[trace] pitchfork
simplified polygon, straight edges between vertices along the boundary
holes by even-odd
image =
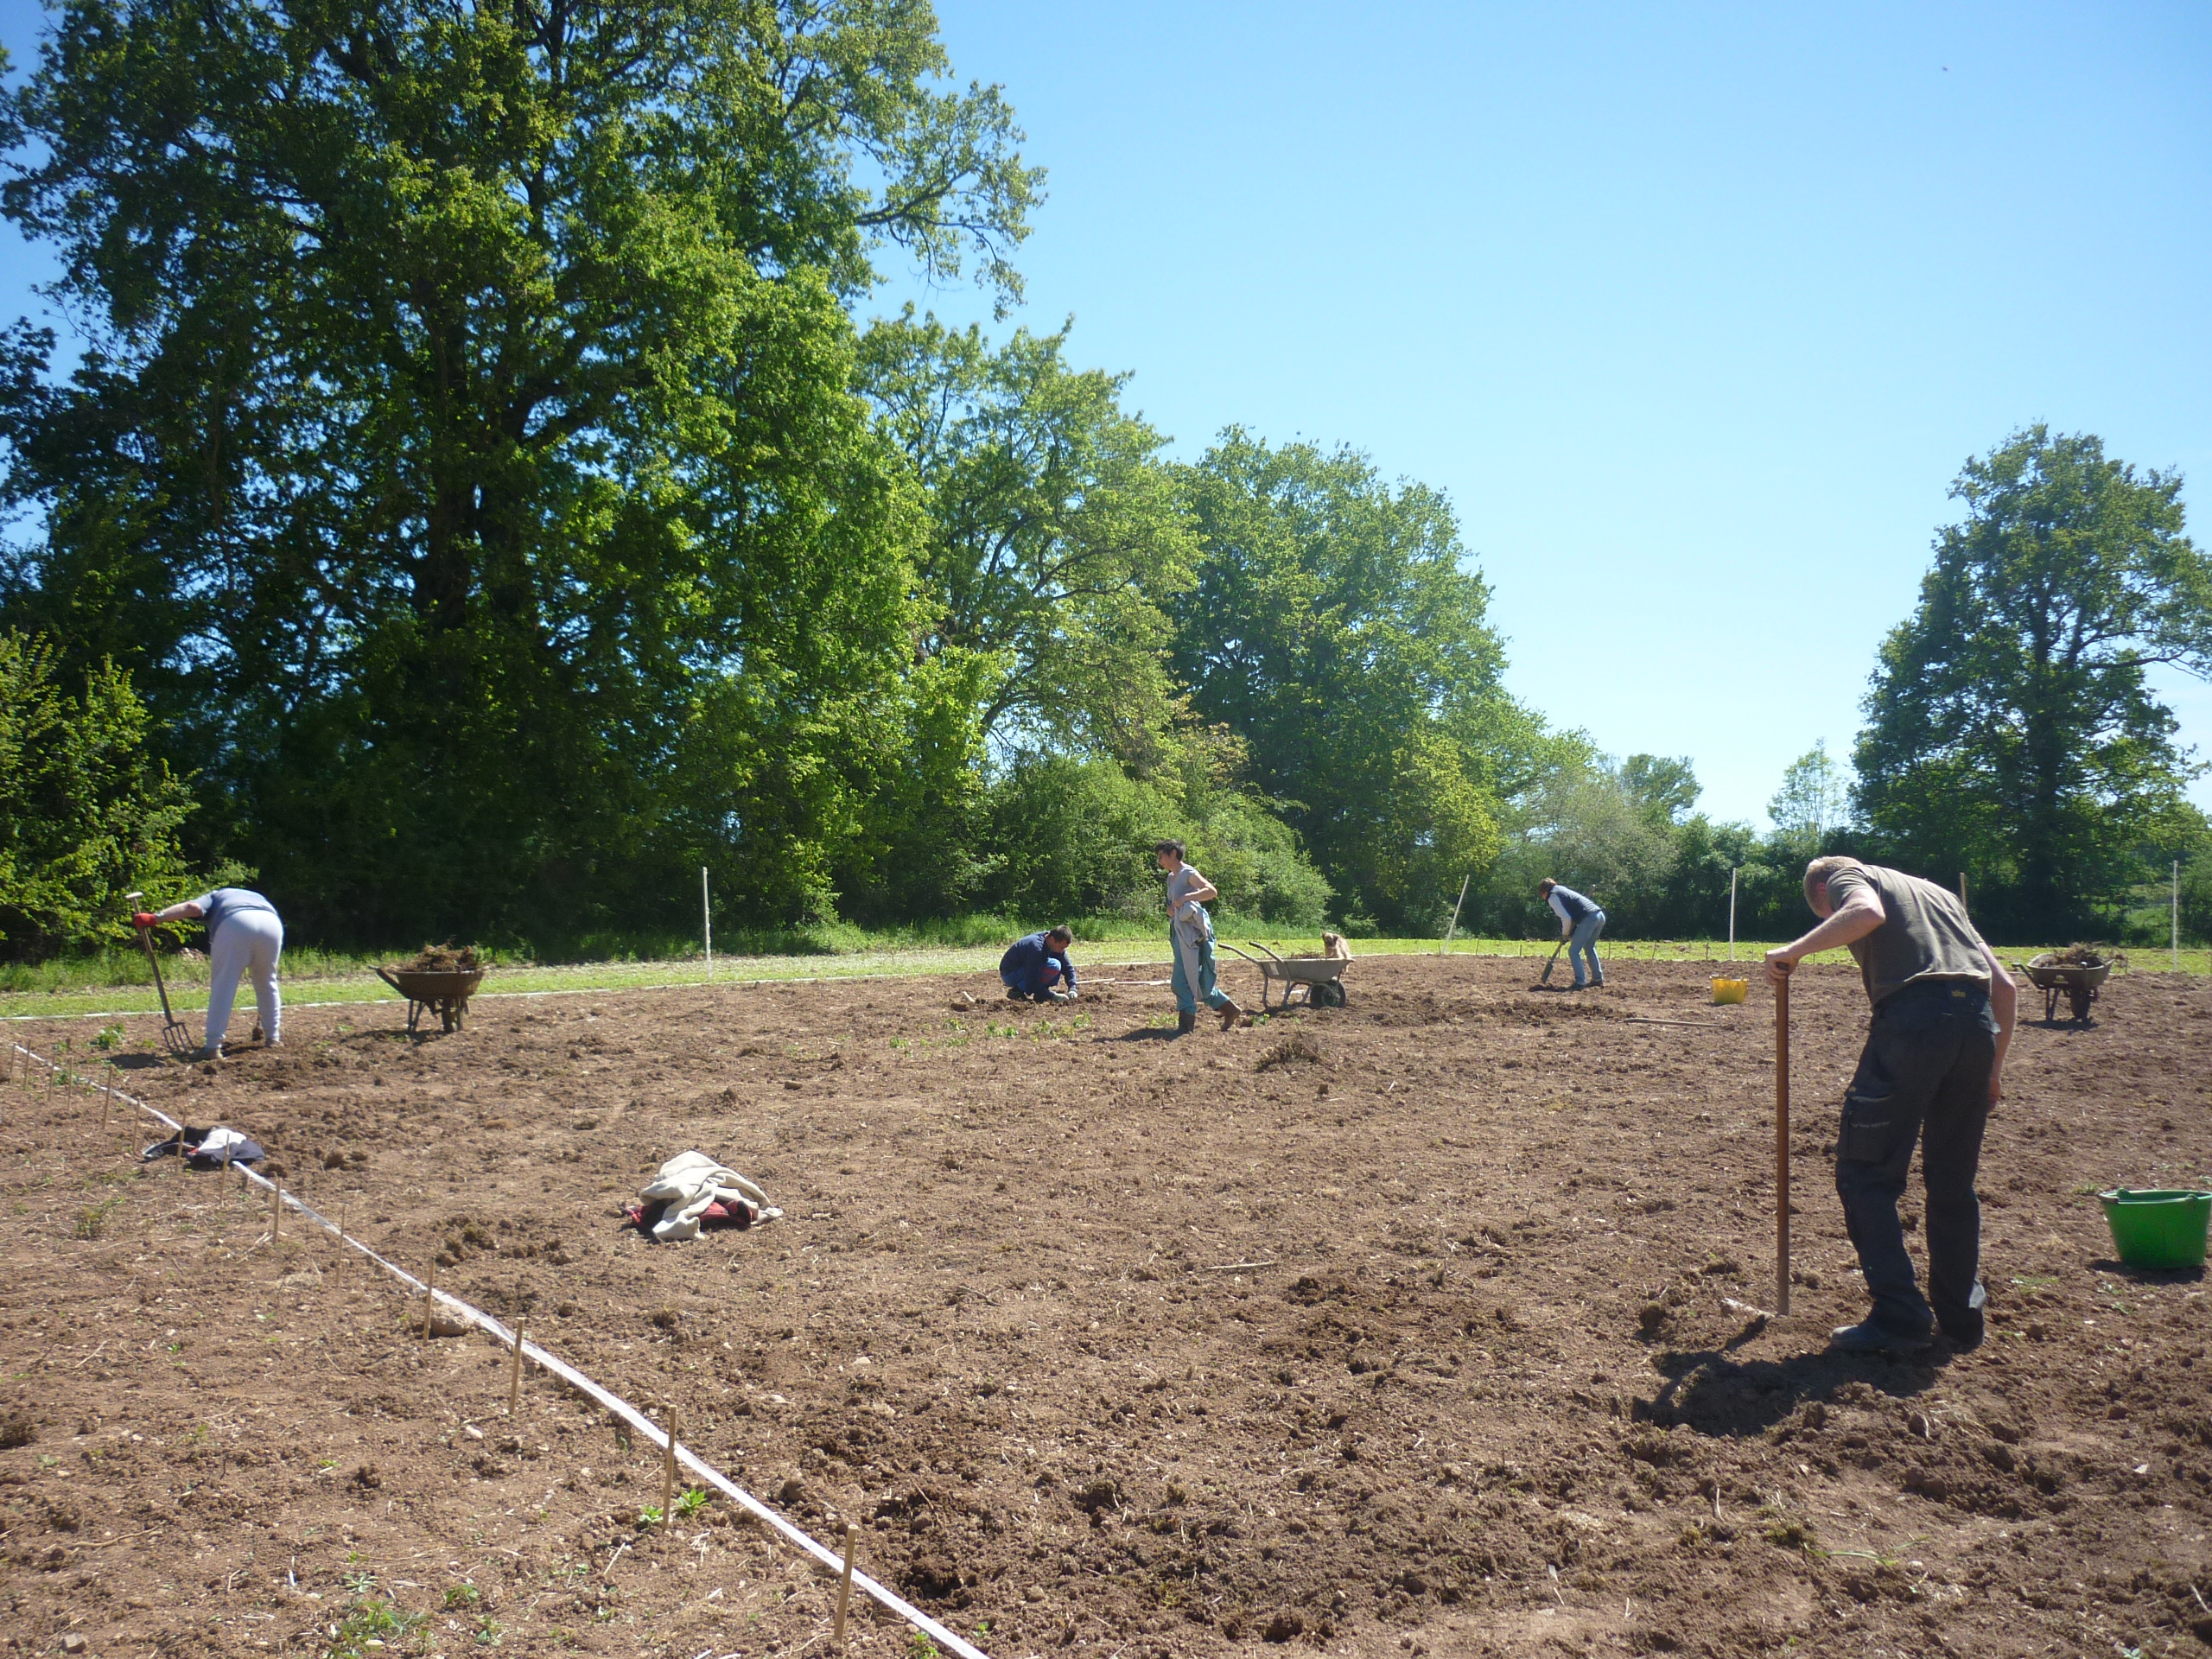
[[[182,1059],[198,1052],[200,1045],[193,1041],[188,1029],[175,1020],[166,994],[166,989],[150,937],[156,920],[149,912],[136,912],[132,919],[153,973],[165,1021],[162,1035],[163,1046],[171,1055]],[[124,895],[128,901],[143,900],[143,893],[134,891]]]

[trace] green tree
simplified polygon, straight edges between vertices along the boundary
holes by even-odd
[[[1974,879],[1976,913],[2012,937],[2054,938],[2086,928],[2141,874],[2135,850],[2145,821],[2165,810],[2196,770],[2174,743],[2175,719],[2149,690],[2145,670],[2161,663],[2212,675],[2212,563],[2185,537],[2179,478],[2108,459],[2094,435],[2054,435],[2037,425],[1966,466],[1952,492],[1966,506],[1965,522],[1941,529],[1916,611],[1886,639],[1865,707],[1869,721],[1857,745],[1857,808],[1881,852],[1943,879],[1963,868]]]
[[[0,955],[20,961],[131,938],[125,892],[138,888],[162,905],[200,890],[179,846],[179,830],[194,806],[186,784],[146,752],[153,723],[123,671],[103,662],[86,674],[82,697],[70,698],[55,682],[55,652],[49,643],[12,631],[0,634]]]
[[[1126,377],[1070,368],[1065,359],[1065,333],[1035,337],[1024,329],[994,350],[975,327],[956,332],[909,308],[901,318],[877,323],[864,338],[863,384],[927,494],[932,535],[918,571],[925,621],[916,638],[918,656],[965,652],[986,665],[978,717],[985,736],[1001,748],[1046,748],[1113,756],[1141,772],[1155,766],[1173,721],[1174,689],[1166,665],[1170,629],[1160,602],[1188,584],[1197,550],[1175,473],[1157,458],[1166,440],[1119,403]]]
[[[1495,779],[1488,757],[1469,740],[1486,727],[1504,723],[1501,645],[1484,621],[1488,588],[1470,569],[1450,508],[1440,494],[1417,484],[1388,485],[1363,454],[1294,443],[1277,449],[1233,429],[1188,473],[1188,488],[1204,549],[1196,583],[1168,601],[1176,623],[1174,664],[1203,719],[1226,724],[1249,747],[1252,783],[1281,808],[1338,893],[1341,915],[1367,914],[1392,927],[1439,928],[1463,875],[1486,865],[1501,845]]]
[[[1768,813],[1775,826],[1777,847],[1789,858],[1808,861],[1818,854],[1827,836],[1847,822],[1851,785],[1846,769],[1829,756],[1822,739],[1785,769],[1780,788],[1768,804]]]
[[[856,352],[848,311],[887,245],[950,277],[970,254],[1003,298],[1039,181],[995,88],[948,89],[932,13],[918,0],[431,5],[411,0],[283,8],[238,0],[66,0],[37,73],[0,105],[16,159],[5,211],[62,259],[61,299],[92,323],[92,346],[66,385],[49,383],[42,338],[18,330],[0,380],[11,505],[42,514],[47,535],[6,571],[10,612],[67,641],[73,661],[124,663],[218,793],[214,839],[251,847],[296,916],[329,932],[628,921],[683,914],[682,871],[708,861],[762,914],[806,914],[866,881],[930,792],[910,788],[909,745],[946,736],[940,687],[910,687],[912,563],[928,544],[915,491],[853,395]]]
[[[1621,765],[1618,774],[1623,789],[1649,815],[1669,823],[1680,823],[1694,806],[1701,791],[1695,779],[1692,760],[1688,757],[1662,757],[1647,754],[1631,754]]]

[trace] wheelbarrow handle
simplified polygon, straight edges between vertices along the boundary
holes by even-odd
[[[381,965],[378,965],[373,969],[376,973],[386,984],[404,996],[408,995],[392,975]]]
[[[1255,949],[1264,951],[1270,957],[1280,963],[1282,959],[1276,952],[1265,944],[1255,940],[1248,940]]]
[[[1228,941],[1217,939],[1217,947],[1229,950],[1245,960],[1264,968],[1266,964]]]

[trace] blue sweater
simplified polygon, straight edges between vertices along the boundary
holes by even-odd
[[[1064,952],[1048,943],[1046,932],[1041,930],[1016,940],[1003,955],[1000,967],[1003,982],[1034,996],[1047,989],[1044,971],[1047,963],[1057,967],[1067,989],[1074,990],[1077,978],[1075,968]]]

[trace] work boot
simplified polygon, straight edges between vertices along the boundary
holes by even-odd
[[[1220,1015],[1222,1030],[1225,1032],[1235,1029],[1243,1016],[1243,1010],[1231,999],[1224,1003],[1217,1011]]]
[[[1965,1353],[1977,1349],[1985,1339],[1986,1331],[1984,1314],[1978,1309],[1970,1313],[1965,1319],[1955,1321],[1939,1319],[1939,1326],[1944,1339],[1954,1352]]]
[[[1892,1332],[1869,1320],[1833,1330],[1828,1345],[1831,1351],[1850,1354],[1882,1354],[1904,1357],[1916,1357],[1925,1354],[1932,1345],[1932,1338],[1926,1335],[1913,1336]]]
[[[1177,1033],[1178,1036],[1189,1034],[1195,1030],[1197,1017],[1195,1010],[1178,1010]]]

